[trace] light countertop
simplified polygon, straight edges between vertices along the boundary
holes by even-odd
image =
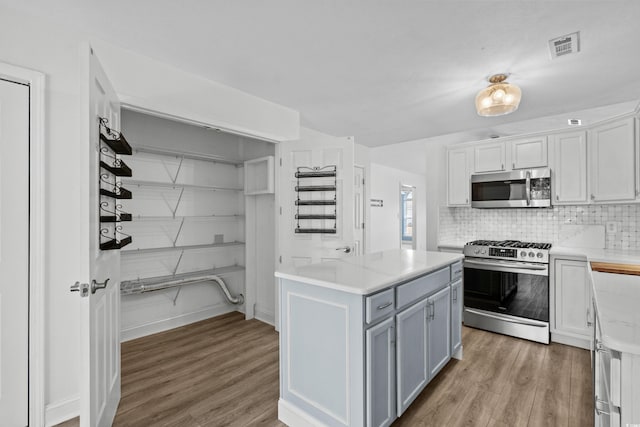
[[[606,273],[594,271],[590,269],[594,296],[598,317],[600,323],[603,343],[607,347],[618,351],[640,355],[640,276]]]
[[[553,246],[550,251],[550,255],[556,257],[569,256],[585,258],[588,261],[617,263],[624,264],[640,264],[640,250],[607,249],[595,248],[581,248],[571,247]]]
[[[292,280],[341,291],[357,294],[366,295],[431,272],[463,259],[461,254],[403,249],[394,249],[380,252],[328,261],[319,263],[281,269],[275,273],[275,277]]]

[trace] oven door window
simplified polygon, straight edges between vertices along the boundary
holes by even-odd
[[[548,276],[535,275],[523,273],[502,272],[464,267],[464,303],[466,307],[479,309],[547,322],[549,321],[549,291]]]

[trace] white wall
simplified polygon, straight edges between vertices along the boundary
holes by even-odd
[[[81,200],[80,184],[85,177],[80,176],[79,169],[73,166],[82,160],[78,149],[80,142],[80,76],[78,37],[61,29],[6,9],[0,9],[0,39],[5,41],[0,46],[0,61],[44,72],[46,76],[45,111],[45,152],[46,170],[42,171],[45,175],[46,212],[45,219],[45,270],[46,283],[45,306],[45,403],[52,412],[59,408],[61,412],[78,410],[77,358],[80,353],[79,342],[79,296],[69,292],[69,286],[81,278],[82,270],[77,261],[82,258],[79,240],[82,236],[80,212],[79,206],[87,200]]]
[[[426,155],[426,182],[427,212],[428,221],[427,224],[427,250],[433,251],[437,251],[439,231],[439,214],[441,206],[446,206],[446,155],[445,150],[447,145],[445,143],[436,141],[432,141],[425,143]]]
[[[426,183],[425,176],[371,162],[371,199],[383,199],[383,207],[371,207],[370,221],[371,235],[368,251],[372,252],[400,247],[400,185],[410,185],[416,187],[414,194],[415,199],[416,235],[416,250],[426,250],[427,244],[426,234],[427,226],[427,221],[432,219],[427,217]]]
[[[87,35],[71,30],[69,26],[55,24],[0,6],[0,60],[0,61],[43,72],[46,76],[45,111],[45,156],[47,165],[45,171],[46,217],[45,232],[46,246],[45,273],[46,281],[45,310],[45,403],[47,407],[46,423],[52,424],[77,415],[79,410],[78,358],[80,353],[79,330],[79,296],[69,292],[69,286],[77,280],[85,280],[81,276],[85,269],[77,261],[86,257],[82,253],[82,228],[87,221],[81,214],[88,201],[82,198],[80,183],[87,179],[75,165],[85,160],[80,149],[86,142],[81,136],[81,121],[84,117],[80,95],[81,82],[80,45],[90,39]],[[267,101],[203,80],[170,67],[173,82],[180,79],[189,80],[190,93],[171,99],[177,103],[203,92],[198,101],[180,110],[192,112],[195,120],[249,132],[255,127],[257,133],[275,139],[297,133],[297,113]],[[158,62],[138,60],[139,66],[146,62],[142,76],[135,74],[133,68],[112,48],[104,65],[108,73],[114,73],[115,90],[119,92],[140,85],[135,97],[140,100],[151,99],[149,105],[154,105],[155,88],[167,83],[161,79],[169,73],[155,75],[149,72],[149,66]],[[171,109],[166,97],[158,102]],[[95,54],[101,59],[103,54],[98,47]],[[175,91],[179,84],[166,89]]]
[[[275,324],[276,289],[275,268],[276,231],[275,198],[273,194],[246,196],[247,244],[247,287],[254,286],[255,296],[254,316],[258,319],[273,325]]]
[[[275,141],[299,139],[299,112],[240,91],[183,71],[173,66],[131,51],[114,46],[96,38],[91,43],[122,102],[152,111],[160,111],[165,114],[189,119],[236,133],[245,134]]]

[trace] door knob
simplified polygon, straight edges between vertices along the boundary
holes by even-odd
[[[343,251],[345,253],[350,253],[351,251],[351,247],[349,246],[344,246],[346,247],[341,247],[334,249],[337,251]]]
[[[94,294],[95,294],[97,290],[106,288],[109,280],[109,278],[108,278],[102,283],[100,283],[95,280],[96,279],[92,280],[91,287],[91,293]]]

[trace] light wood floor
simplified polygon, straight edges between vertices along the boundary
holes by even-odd
[[[198,427],[219,426],[284,426],[277,419],[278,379],[278,336],[272,327],[255,320],[244,321],[241,313],[232,313],[122,344],[122,398],[114,425],[123,427],[154,426]],[[428,386],[403,416],[393,424],[399,426],[593,426],[590,362],[589,352],[560,344],[543,345],[470,328],[463,328],[464,361],[452,360]],[[63,425],[69,427],[77,425],[77,419]]]

